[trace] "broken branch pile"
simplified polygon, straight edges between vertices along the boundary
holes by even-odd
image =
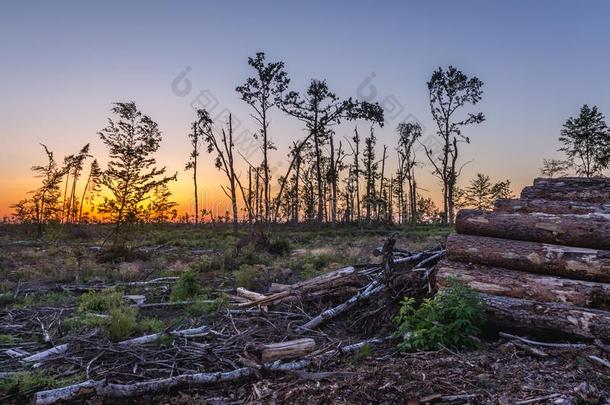
[[[588,339],[600,338],[607,339],[610,335],[610,178],[559,178],[555,179],[536,179],[533,186],[524,188],[520,199],[496,201],[495,211],[461,210],[456,219],[456,235],[450,236],[447,242],[447,258],[438,263],[436,277],[438,285],[442,287],[449,278],[456,276],[483,294],[490,320],[499,326],[513,328],[518,327],[539,332],[561,333]]]
[[[175,387],[211,384],[306,368],[321,368],[338,357],[367,345],[384,343],[389,332],[376,330],[374,334],[364,332],[355,324],[368,320],[377,321],[388,297],[393,301],[405,295],[419,295],[430,290],[428,276],[445,251],[440,248],[416,253],[394,250],[394,239],[390,238],[378,251],[382,262],[358,267],[347,267],[290,285],[272,284],[266,293],[256,292],[241,288],[232,290],[228,304],[219,311],[184,319],[182,302],[148,302],[151,292],[158,298],[162,283],[174,283],[175,279],[158,279],[160,284],[132,283],[129,287],[138,291],[124,296],[146,314],[172,313],[176,319],[174,325],[160,332],[141,335],[113,343],[98,329],[66,334],[58,332],[60,325],[70,316],[74,315],[75,307],[45,308],[45,312],[29,309],[13,309],[4,314],[0,329],[7,327],[18,328],[28,340],[33,338],[28,331],[32,329],[51,329],[51,344],[34,344],[25,351],[19,344],[0,354],[0,368],[10,373],[9,377],[33,368],[50,375],[72,377],[79,381],[73,385],[37,392],[34,403],[47,404],[56,402],[83,400],[92,396],[123,398],[156,393]],[[35,321],[40,316],[42,322]]]

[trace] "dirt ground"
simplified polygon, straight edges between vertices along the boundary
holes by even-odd
[[[587,354],[600,352],[594,348],[584,350],[544,349],[546,357],[534,355],[503,339],[492,342],[482,342],[480,349],[458,353],[447,349],[436,352],[399,353],[390,345],[378,348],[365,358],[351,357],[343,359],[323,369],[263,376],[260,380],[199,389],[186,389],[172,394],[134,400],[128,402],[140,404],[148,403],[191,404],[201,403],[214,404],[262,403],[269,404],[422,404],[430,403],[459,404],[607,404],[610,399],[610,374],[600,366],[587,360]]]

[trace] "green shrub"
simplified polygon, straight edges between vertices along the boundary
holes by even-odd
[[[251,265],[242,264],[237,271],[234,272],[235,281],[237,286],[249,289],[253,287],[257,272],[257,268]]]
[[[168,334],[162,334],[156,339],[156,343],[160,346],[164,347],[168,347],[172,345],[174,338],[172,335]]]
[[[125,304],[123,297],[123,293],[119,291],[111,289],[105,289],[107,290],[95,291],[90,291],[82,295],[79,300],[78,313],[94,312],[107,312],[114,308],[120,307]]]
[[[0,344],[5,345],[10,345],[15,343],[15,337],[11,335],[7,334],[0,334]]]
[[[138,322],[138,330],[143,333],[154,333],[159,332],[165,329],[165,324],[162,320],[155,318],[144,318]]]
[[[182,274],[177,282],[172,289],[170,296],[170,301],[180,301],[187,300],[194,297],[198,295],[200,291],[200,287],[198,279],[194,271],[188,270]]]
[[[290,253],[291,249],[291,244],[289,240],[285,238],[276,239],[269,241],[268,252],[275,255],[286,255]]]
[[[201,300],[191,304],[187,306],[185,311],[188,316],[193,317],[207,314],[214,313],[226,307],[227,303],[227,299],[224,295],[213,300]]]
[[[138,312],[136,308],[128,307],[124,307],[120,308],[112,308],[106,323],[106,330],[110,338],[115,341],[124,340],[134,333],[139,329],[138,325],[137,316]]]
[[[40,390],[64,386],[76,383],[82,380],[83,376],[79,374],[64,378],[59,378],[48,375],[40,371],[28,372],[19,373],[7,379],[0,380],[0,393],[7,394],[4,398],[0,395],[0,403],[10,398],[15,403],[26,403],[25,398]]]
[[[107,323],[107,317],[98,314],[84,313],[80,313],[73,317],[68,318],[62,322],[62,327],[63,327],[69,330],[80,330],[84,328],[89,328],[104,327]]]
[[[442,346],[459,348],[473,346],[476,341],[472,338],[480,333],[480,325],[485,321],[485,308],[483,302],[475,291],[453,279],[449,279],[447,288],[439,291],[434,298],[424,300],[419,308],[415,308],[415,300],[411,298],[403,298],[399,313],[394,320],[398,326],[397,336],[403,339],[398,348],[404,350],[437,350]]]

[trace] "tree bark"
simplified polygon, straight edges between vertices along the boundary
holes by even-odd
[[[538,301],[567,303],[589,308],[610,309],[610,284],[567,279],[549,276],[544,276],[502,268],[458,262],[450,260],[443,260],[438,265],[436,278],[438,287],[446,286],[448,278],[456,277],[475,290],[483,293]]]
[[[496,238],[491,237],[464,235],[451,235],[447,241],[448,258],[455,261],[500,267],[534,273],[566,277],[576,279],[610,283],[610,251],[545,244],[537,242],[529,242]]]
[[[518,328],[530,330],[535,332],[549,334],[556,337],[558,332],[568,335],[586,339],[607,339],[610,334],[610,312],[601,310],[588,309],[566,304],[558,303],[540,302],[522,299],[482,294],[482,298],[486,305],[487,316],[490,323],[500,328],[513,329]]]
[[[310,338],[305,338],[277,343],[267,344],[252,344],[247,346],[245,352],[256,357],[259,364],[273,362],[282,359],[290,359],[299,358],[313,351],[316,345],[314,340]]]
[[[610,204],[600,204],[577,201],[561,201],[538,199],[533,200],[513,199],[498,199],[495,203],[495,211],[499,212],[514,213],[543,213],[557,215],[561,215],[565,214],[572,215],[581,215],[597,213],[602,214],[610,214]]]
[[[522,190],[521,199],[539,199],[558,200],[581,201],[596,203],[607,203],[610,199],[610,179],[601,177],[585,178],[571,177],[573,178],[557,178],[553,179],[541,178],[535,179],[533,186],[526,187]]]
[[[528,241],[532,241],[565,245],[570,246],[610,250],[610,214],[564,215],[532,214],[527,215],[515,213],[490,212],[480,210],[464,209],[459,212],[456,221],[456,232],[463,234],[478,235]]]

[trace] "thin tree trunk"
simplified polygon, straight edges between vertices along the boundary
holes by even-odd
[[[81,223],[82,221],[82,212],[85,198],[87,191],[91,178],[91,172],[90,172],[88,177],[83,191],[79,208],[79,215],[78,222]]]

